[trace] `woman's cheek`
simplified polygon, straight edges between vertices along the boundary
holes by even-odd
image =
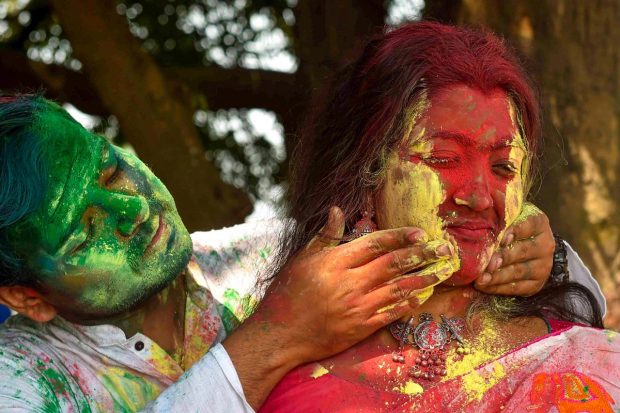
[[[439,175],[429,167],[421,162],[415,163],[403,160],[395,153],[388,161],[388,175],[379,197],[377,205],[377,213],[378,223],[381,229],[394,228],[406,226],[413,226],[423,229],[428,236],[425,240],[427,247],[438,247],[445,244],[449,238],[444,228],[444,223],[439,214],[439,206],[445,201],[445,192]],[[453,256],[445,259],[439,259],[429,264],[420,271],[419,275],[435,274],[440,282],[448,278],[461,267],[458,253]],[[433,286],[415,293],[420,303],[432,296]]]
[[[439,216],[439,206],[445,201],[445,193],[439,175],[429,167],[421,162],[415,163],[401,160],[397,154],[393,154],[388,161],[388,175],[382,193],[383,202],[381,207],[385,211],[377,211],[381,216],[385,228],[394,228],[406,226],[414,226],[423,229],[431,240],[440,239],[445,239],[444,222]]]

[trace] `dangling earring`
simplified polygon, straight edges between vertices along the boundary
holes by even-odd
[[[349,234],[345,238],[345,240],[350,241],[368,234],[372,233],[378,229],[376,224],[373,220],[374,215],[374,211],[371,207],[362,212],[362,218],[355,223],[353,228]]]

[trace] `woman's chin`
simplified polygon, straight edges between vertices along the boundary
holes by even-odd
[[[461,286],[468,285],[472,283],[482,274],[483,270],[486,266],[486,263],[479,262],[477,260],[473,262],[469,260],[462,259],[461,264],[461,268],[443,283],[452,286]]]

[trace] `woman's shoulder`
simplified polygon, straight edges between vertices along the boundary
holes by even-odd
[[[620,368],[620,333],[611,330],[592,327],[580,324],[561,321],[555,321],[550,320],[551,332],[527,346],[525,350],[562,353],[573,358],[573,353],[578,354],[586,353],[591,354],[598,352],[604,352],[618,360],[618,364]]]

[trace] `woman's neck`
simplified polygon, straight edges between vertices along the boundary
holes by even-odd
[[[476,290],[470,284],[463,286],[455,286],[439,285],[434,288],[434,292],[428,300],[414,310],[404,318],[405,320],[412,316],[418,316],[423,313],[429,313],[439,320],[440,315],[444,315],[450,318],[455,317],[465,317],[469,307],[474,300],[483,293]]]

